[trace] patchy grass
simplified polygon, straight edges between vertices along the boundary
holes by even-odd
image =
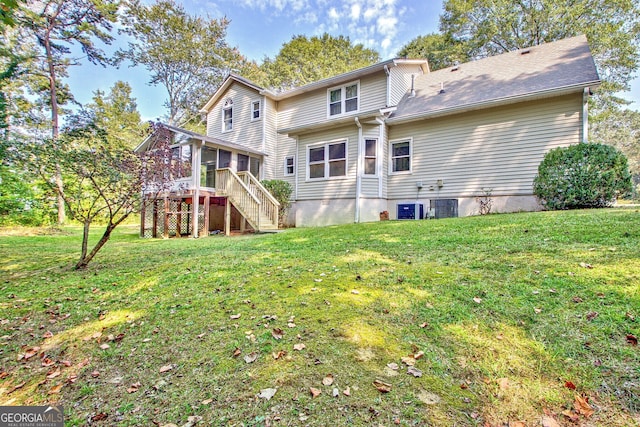
[[[0,240],[0,405],[64,404],[68,425],[116,425],[185,424],[190,416],[202,416],[202,426],[357,425],[501,426],[518,421],[537,426],[545,413],[564,425],[633,426],[640,421],[640,352],[630,336],[640,337],[640,213],[630,209],[500,215],[435,221],[370,223],[313,229],[292,229],[276,235],[160,240],[140,240],[134,227],[120,229],[86,271],[71,271],[80,243],[80,231],[26,236],[4,233]],[[375,379],[391,385],[391,392],[381,393],[372,385]],[[419,378],[408,374],[403,357],[423,373]],[[256,396],[266,388],[278,389],[270,401]],[[590,411],[579,404],[575,396],[588,398]],[[322,384],[329,373],[334,377],[333,385]],[[253,363],[244,362],[253,352],[258,356]],[[311,386],[322,393],[313,399]]]

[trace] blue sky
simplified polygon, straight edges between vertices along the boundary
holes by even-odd
[[[230,0],[208,1],[184,0],[183,4],[189,13],[219,18],[225,16],[231,20],[227,34],[227,41],[238,48],[243,55],[260,63],[266,56],[274,57],[283,45],[295,35],[317,35],[327,32],[333,35],[349,36],[352,42],[360,43],[379,52],[383,59],[393,58],[403,45],[418,36],[437,31],[439,16],[442,10],[442,1],[438,0]],[[161,118],[166,110],[163,104],[167,95],[162,86],[148,86],[149,75],[143,67],[132,68],[125,64],[118,69],[97,67],[88,64],[71,68],[68,83],[80,103],[90,102],[93,92],[99,89],[107,92],[116,80],[127,81],[131,86],[143,119],[148,120]],[[637,78],[632,87],[635,102],[631,107],[637,110],[640,106],[640,84]]]

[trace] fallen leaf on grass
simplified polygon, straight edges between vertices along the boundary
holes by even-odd
[[[333,388],[332,392],[332,396],[334,397],[338,397],[340,393],[339,389],[337,388]]]
[[[247,364],[255,362],[258,358],[258,353],[254,351],[244,356],[244,360]]]
[[[549,416],[543,416],[541,422],[542,420],[542,427],[561,427],[560,425],[553,417]]]
[[[413,366],[410,366],[407,370],[407,374],[411,375],[415,377],[421,377],[423,374],[423,372]]]
[[[48,331],[44,333],[42,337],[44,339],[52,338],[53,337],[53,333],[50,331]]]
[[[334,380],[334,378],[332,374],[327,374],[327,375],[322,381],[323,385],[327,386],[331,386],[333,384]]]
[[[414,366],[416,361],[416,359],[412,356],[406,356],[401,358],[402,363],[406,364],[408,366]]]
[[[578,296],[574,296],[572,299],[573,302],[576,303],[582,303],[583,301],[583,299],[582,298]]]
[[[100,372],[96,370],[95,370],[90,374],[92,378],[98,378],[100,376]]]
[[[392,385],[384,382],[380,380],[376,379],[373,383],[374,387],[380,392],[383,393],[387,393],[391,391],[392,387]]]
[[[343,392],[343,393],[345,396],[349,396],[351,395],[350,391],[350,387],[348,386]]]
[[[49,371],[46,376],[47,379],[53,379],[60,375],[61,373],[60,369],[56,369],[55,371]]]
[[[631,334],[627,334],[626,337],[626,342],[633,346],[637,346],[638,344],[638,338],[635,336]]]
[[[599,313],[594,311],[595,312],[591,312],[587,313],[586,318],[588,321],[592,321],[593,320],[597,317],[598,317]]]
[[[51,388],[48,392],[48,394],[59,394],[61,390],[64,385],[64,383],[57,385]]]
[[[104,343],[99,346],[100,349],[105,350],[110,348],[109,344]]]
[[[26,382],[23,382],[19,384],[15,386],[14,386],[6,392],[8,393],[6,394],[10,394],[19,389],[20,389],[26,385]]]
[[[206,399],[201,402],[202,405],[208,405],[213,402],[213,399]]]
[[[635,321],[635,316],[630,312],[626,312],[625,315],[625,317],[632,321]]]
[[[167,365],[165,365],[161,367],[160,367],[159,371],[160,373],[164,373],[169,371],[173,369],[173,365],[171,364]]]
[[[577,395],[575,395],[574,408],[579,414],[583,415],[587,418],[591,417],[595,411],[592,406],[588,403],[587,398]]]
[[[240,318],[241,316],[241,314],[239,313],[237,314],[231,315],[230,318],[232,320],[236,320]]]
[[[510,421],[508,425],[508,427],[526,427],[526,425],[524,422],[518,421]]]
[[[133,383],[127,390],[127,394],[128,392],[129,394],[137,392],[141,386],[142,386],[140,382],[135,382],[137,383]]]
[[[534,312],[537,314],[541,313],[542,311],[542,309],[538,308],[534,308]]]
[[[565,383],[565,387],[569,389],[574,390],[576,389],[576,387],[574,383],[570,381],[566,381]]]
[[[44,359],[43,357],[41,364],[43,367],[47,367],[51,366],[55,364],[55,361],[47,357],[45,357]]]
[[[393,362],[390,363],[385,366],[393,370],[397,370],[399,369],[399,365],[397,363]]]
[[[293,350],[301,351],[306,348],[306,345],[303,343],[296,343],[298,344],[294,344],[293,348],[295,349]]]
[[[422,351],[417,351],[413,356],[414,359],[418,360],[424,356],[424,352]]]
[[[475,303],[480,304],[482,302],[482,298],[476,297],[474,297],[473,300]]]
[[[284,333],[282,329],[278,328],[274,328],[272,331],[272,336],[277,340],[279,340],[283,338]]]
[[[259,398],[266,399],[267,401],[269,400],[276,394],[277,390],[276,388],[268,388],[266,389],[262,389],[258,395],[256,396]]]
[[[105,420],[108,416],[106,413],[101,412],[91,417],[91,421],[94,422]]]
[[[577,423],[579,420],[579,415],[576,413],[572,411],[567,409],[562,412],[562,416],[563,415],[568,418],[571,422]]]
[[[235,348],[234,352],[233,353],[233,357],[238,357],[242,352],[240,348]]]
[[[502,390],[506,390],[510,387],[508,378],[499,378],[497,381],[497,383],[500,389]]]
[[[315,398],[319,396],[322,392],[321,390],[313,387],[310,387],[310,392],[312,396],[312,398]]]
[[[274,360],[278,360],[281,358],[285,357],[287,354],[287,352],[283,350],[281,350],[277,352],[278,353],[274,352],[272,354],[272,358],[273,356]]]
[[[581,262],[579,265],[583,268],[592,269],[593,267],[592,265],[587,263]]]

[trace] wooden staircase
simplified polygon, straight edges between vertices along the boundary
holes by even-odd
[[[248,172],[241,172],[235,173],[230,168],[216,169],[216,194],[227,197],[229,201],[247,221],[255,231],[259,232],[264,231],[273,231],[278,229],[279,210],[280,204],[252,174]]]

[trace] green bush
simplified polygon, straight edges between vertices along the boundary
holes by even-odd
[[[294,188],[286,181],[280,180],[263,180],[261,183],[273,196],[280,204],[279,215],[279,224],[283,225],[291,203],[290,198]]]
[[[613,147],[608,145],[592,143],[582,143],[564,148],[556,148],[547,153],[538,168],[538,174],[534,180],[534,193],[545,207],[551,210],[606,207],[611,205],[616,199],[629,193],[632,188],[632,182],[625,156]]]

